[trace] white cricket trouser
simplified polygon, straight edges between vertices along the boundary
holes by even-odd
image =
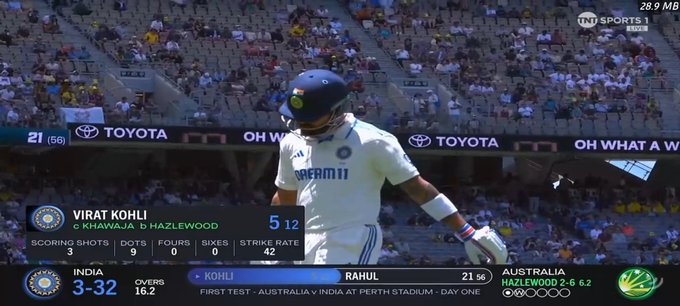
[[[382,232],[380,226],[376,224],[367,224],[363,225],[357,225],[324,231],[307,230],[305,234],[305,261],[295,261],[296,264],[341,265],[349,264],[356,265],[373,265],[377,264],[380,254],[382,246]]]

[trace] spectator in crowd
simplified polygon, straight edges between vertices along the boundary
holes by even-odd
[[[115,0],[114,3],[114,7],[113,5],[114,10],[118,11],[122,11],[120,12],[127,10],[127,0]]]
[[[381,116],[382,106],[382,99],[374,92],[373,92],[368,95],[364,101],[364,105],[369,112],[375,112],[378,116],[379,117]]]
[[[328,9],[323,5],[321,5],[316,9],[315,13],[315,17],[322,18],[327,18],[329,13]]]
[[[416,76],[422,73],[423,67],[423,65],[417,62],[414,61],[409,64],[409,71],[412,76]]]
[[[150,27],[149,25],[149,30],[155,30],[156,32],[160,32],[164,31],[164,24],[162,18],[163,17],[157,16],[151,22]]]
[[[622,233],[626,236],[630,237],[634,236],[635,232],[635,228],[633,226],[626,222],[624,222],[622,228]]]
[[[59,34],[61,33],[60,29],[56,15],[45,15],[42,20],[43,24],[42,26],[43,28],[43,32],[51,34]]]
[[[404,67],[404,61],[410,59],[410,55],[408,50],[404,49],[399,49],[395,51],[396,55],[396,59],[401,66]],[[422,65],[421,68],[422,70]]]
[[[90,60],[92,56],[90,52],[88,51],[86,46],[83,46],[78,49],[74,49],[70,50],[68,54],[68,58],[71,60]]]
[[[160,42],[160,38],[159,31],[154,28],[150,28],[149,31],[146,32],[144,36],[144,40],[147,44],[151,45],[155,45],[159,43]]]
[[[77,2],[73,7],[73,13],[76,15],[85,16],[90,15],[93,11],[83,2]]]
[[[13,43],[13,37],[9,31],[9,30],[6,29],[2,32],[0,32],[0,42],[4,43],[7,47],[11,46]]]
[[[666,231],[666,239],[669,241],[678,239],[679,234],[677,230],[672,226],[669,226],[667,230]]]
[[[547,30],[543,30],[540,34],[538,34],[536,38],[537,44],[551,44],[552,42],[552,36]]]
[[[531,26],[530,27],[526,21],[523,21],[521,24],[520,28],[517,31],[518,34],[524,37],[530,37],[533,35],[534,31],[534,30]]]
[[[456,96],[452,96],[448,103],[447,102],[448,111],[450,118],[452,124],[456,130],[460,127],[461,119],[461,113],[462,105],[458,100]]]
[[[32,9],[28,9],[27,12],[27,21],[34,24],[38,23],[40,19],[38,10]]]
[[[128,23],[126,21],[122,21],[117,25],[115,26],[113,30],[116,34],[119,37],[124,40],[129,38],[128,28],[127,30]]]
[[[355,117],[360,118],[358,119],[364,120],[364,119],[367,114],[367,112],[364,106],[363,105],[359,105],[354,113]]]
[[[18,108],[12,108],[7,112],[5,120],[9,127],[19,127],[21,123],[21,118],[19,114],[20,112]]]
[[[551,44],[556,45],[565,45],[567,41],[565,37],[564,37],[562,33],[559,29],[555,29],[551,36],[550,35],[551,40]]]
[[[475,134],[480,132],[481,123],[477,117],[477,115],[475,114],[473,114],[471,119],[468,120],[467,125],[467,132],[471,134]]]
[[[585,260],[582,256],[578,255],[574,255],[573,258],[572,263],[576,265],[583,265],[585,264]]]
[[[211,73],[205,72],[199,79],[199,86],[203,88],[211,87],[213,84],[213,79],[210,74]]]

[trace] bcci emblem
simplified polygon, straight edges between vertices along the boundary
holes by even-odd
[[[647,298],[653,294],[654,292],[661,284],[653,273],[646,269],[636,267],[634,268],[630,268],[622,272],[619,276],[617,283],[619,291],[625,298],[632,300],[642,300]]]
[[[303,101],[300,97],[296,96],[292,96],[290,99],[290,103],[292,107],[296,109],[300,109],[304,106],[304,102]]]
[[[347,159],[351,156],[352,152],[351,148],[347,146],[341,146],[336,152],[336,157],[342,160],[346,160]]]
[[[42,232],[52,232],[60,229],[64,225],[65,219],[64,213],[60,209],[54,206],[49,205],[38,207],[31,215],[31,223],[34,228]]]
[[[62,277],[55,271],[48,268],[39,268],[28,273],[25,278],[23,284],[25,291],[31,298],[38,299],[50,299],[58,295],[62,288]]]

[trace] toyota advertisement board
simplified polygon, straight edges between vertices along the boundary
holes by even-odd
[[[499,135],[432,134],[419,133],[395,134],[405,150],[443,150],[489,152],[537,152],[550,153],[563,152],[586,153],[614,153],[618,154],[635,153],[660,154],[676,154],[680,152],[680,139],[652,138],[647,139],[575,137],[563,136]],[[134,142],[176,144],[235,145],[263,145],[276,146],[288,131],[276,130],[232,128],[211,128],[180,126],[161,127],[157,126],[121,126],[94,124],[68,124],[72,143],[95,142]]]
[[[274,130],[219,128],[190,127],[186,126],[120,126],[96,124],[69,124],[70,134],[73,142],[135,142],[169,144],[243,145],[276,145],[287,133],[286,131]]]

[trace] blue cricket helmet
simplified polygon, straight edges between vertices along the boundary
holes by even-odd
[[[290,120],[298,122],[312,122],[317,120],[330,113],[335,112],[345,104],[349,97],[350,91],[346,82],[338,75],[330,70],[318,69],[306,71],[298,75],[294,80],[289,83],[286,102],[282,104],[279,110],[282,116]]]

